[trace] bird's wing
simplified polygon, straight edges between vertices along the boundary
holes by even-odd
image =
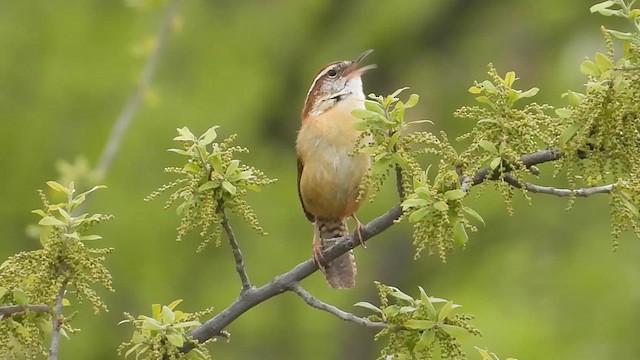
[[[299,157],[297,159],[297,188],[300,201],[301,204],[304,212],[309,221],[313,222],[314,220],[315,222],[315,217],[310,212],[309,213],[305,207],[302,197],[300,189],[300,183],[303,170],[304,166],[302,159]]]

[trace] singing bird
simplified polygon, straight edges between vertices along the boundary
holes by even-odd
[[[360,66],[362,60],[373,51],[367,50],[352,60],[334,62],[321,69],[313,81],[307,95],[301,115],[301,127],[297,136],[296,147],[298,159],[298,194],[307,218],[314,224],[313,247],[314,258],[324,273],[328,282],[332,288],[351,288],[355,286],[356,266],[352,250],[325,265],[322,256],[322,251],[334,244],[330,239],[349,235],[346,220],[350,217],[356,218],[357,226],[361,226],[355,215],[360,205],[358,201],[359,187],[362,179],[370,165],[370,157],[364,154],[353,155],[355,142],[361,133],[354,128],[355,117],[350,113],[355,109],[364,108],[365,98],[361,76],[366,71],[375,67],[375,65]]]

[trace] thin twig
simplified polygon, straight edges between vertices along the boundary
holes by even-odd
[[[294,283],[288,288],[302,298],[307,304],[313,307],[330,313],[343,320],[353,322],[359,325],[375,329],[382,329],[388,326],[383,322],[374,322],[367,319],[359,317],[351,313],[346,312],[332,305],[320,301],[307,291],[298,283]]]
[[[586,188],[572,189],[566,189],[547,186],[543,186],[525,182],[526,183],[521,183],[514,177],[508,174],[505,177],[505,181],[516,188],[520,188],[524,187],[527,191],[534,193],[539,193],[553,195],[561,197],[575,196],[578,197],[587,197],[595,194],[608,193],[612,191],[614,184],[605,185]]]
[[[52,322],[52,327],[51,344],[49,354],[49,360],[57,360],[59,351],[60,341],[62,309],[63,307],[63,301],[68,281],[66,278],[61,285],[58,293],[53,311]]]
[[[106,144],[101,154],[96,168],[96,172],[99,177],[103,177],[106,173],[118,151],[123,137],[126,131],[130,125],[142,102],[145,94],[152,80],[156,70],[159,59],[165,44],[171,32],[172,23],[177,12],[179,0],[172,0],[167,6],[165,13],[158,30],[154,48],[149,55],[141,73],[135,88],[122,109],[114,124]]]
[[[46,313],[52,313],[52,309],[48,305],[44,304],[29,304],[27,305],[16,305],[0,306],[0,320],[4,318],[5,316],[8,317],[12,316],[14,314],[23,312],[28,310],[30,311]]]
[[[522,162],[526,168],[530,168],[535,165],[560,159],[563,155],[562,151],[555,149],[549,149],[547,150],[543,150],[520,157]],[[500,178],[501,172],[498,170],[493,170],[489,167],[485,167],[476,172],[471,181],[465,177],[461,178],[463,185],[470,182],[471,184],[463,189],[464,192],[473,185],[477,185],[487,180],[496,180]]]
[[[222,225],[227,235],[233,254],[235,260],[236,270],[240,278],[242,284],[242,288],[241,293],[244,293],[249,290],[253,288],[253,286],[250,281],[244,263],[243,256],[233,230],[229,223],[228,219],[225,213],[223,211]]]

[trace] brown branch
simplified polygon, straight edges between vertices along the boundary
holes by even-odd
[[[229,223],[228,219],[225,213],[223,213],[222,225],[227,235],[231,247],[235,262],[236,266],[236,270],[240,278],[242,284],[242,288],[241,293],[243,293],[253,288],[254,288],[249,279],[249,277],[246,271],[242,253],[240,249],[233,230]]]
[[[52,313],[52,309],[48,305],[42,304],[30,304],[26,305],[14,305],[0,306],[0,321],[5,317],[9,317],[15,314],[20,313],[26,311],[31,311],[45,313]]]
[[[149,87],[155,73],[160,56],[169,36],[171,32],[171,27],[177,12],[179,0],[172,0],[167,6],[165,13],[158,30],[154,48],[149,55],[138,80],[136,86],[121,111],[114,124],[106,144],[100,156],[96,169],[96,173],[101,177],[105,175],[119,149],[121,141],[126,131],[130,125],[144,98],[145,93]]]
[[[587,197],[595,194],[608,193],[612,191],[614,184],[605,185],[586,188],[572,189],[565,189],[538,185],[526,182],[522,183],[512,176],[508,174],[505,177],[505,182],[516,188],[523,188],[530,192],[535,193],[547,194],[562,197],[574,196],[579,197]]]
[[[53,311],[52,322],[52,327],[51,344],[49,354],[49,360],[57,360],[59,351],[60,341],[61,328],[62,324],[61,320],[62,316],[63,301],[68,281],[66,278],[61,285],[58,293]]]
[[[299,296],[310,306],[330,313],[343,320],[353,322],[359,325],[375,329],[382,329],[388,326],[383,322],[374,322],[367,319],[359,317],[351,313],[346,312],[332,305],[320,301],[307,291],[298,283],[293,283],[288,288]]]
[[[318,270],[316,262],[311,258],[284,273],[275,277],[268,283],[258,288],[252,288],[242,293],[233,303],[209,320],[189,333],[196,341],[203,342],[218,335],[232,322],[246,312],[263,302],[275,296],[290,290],[293,285],[298,283]],[[361,231],[363,243],[392,226],[402,213],[401,207],[398,205],[364,226]],[[349,236],[336,239],[337,243],[323,252],[323,258],[328,262],[336,258],[361,244],[360,238]],[[193,344],[186,344],[181,350],[187,352],[193,348]]]
[[[521,157],[521,160],[525,167],[529,169],[535,165],[560,159],[564,155],[559,149],[549,149],[547,150],[542,150]],[[476,172],[472,179],[466,178],[462,178],[463,190],[466,191],[472,186],[477,185],[487,180],[498,180],[502,173],[498,170],[493,170],[489,167],[485,167]],[[465,188],[465,183],[470,184]]]

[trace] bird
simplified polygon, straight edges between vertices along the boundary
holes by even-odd
[[[363,200],[359,198],[361,180],[369,169],[371,161],[367,154],[354,154],[354,146],[361,132],[355,129],[354,124],[357,120],[351,112],[356,109],[364,109],[365,97],[363,89],[362,75],[367,71],[376,67],[373,65],[361,66],[361,61],[374,50],[368,49],[352,60],[336,61],[322,68],[315,77],[308,91],[301,114],[301,126],[296,139],[298,196],[307,219],[313,223],[314,227],[312,246],[314,259],[324,274],[330,286],[336,289],[348,289],[354,287],[357,270],[353,250],[327,263],[322,259],[322,252],[335,243],[334,239],[349,235],[346,220],[352,216],[356,221],[358,232],[362,226],[355,214]]]

